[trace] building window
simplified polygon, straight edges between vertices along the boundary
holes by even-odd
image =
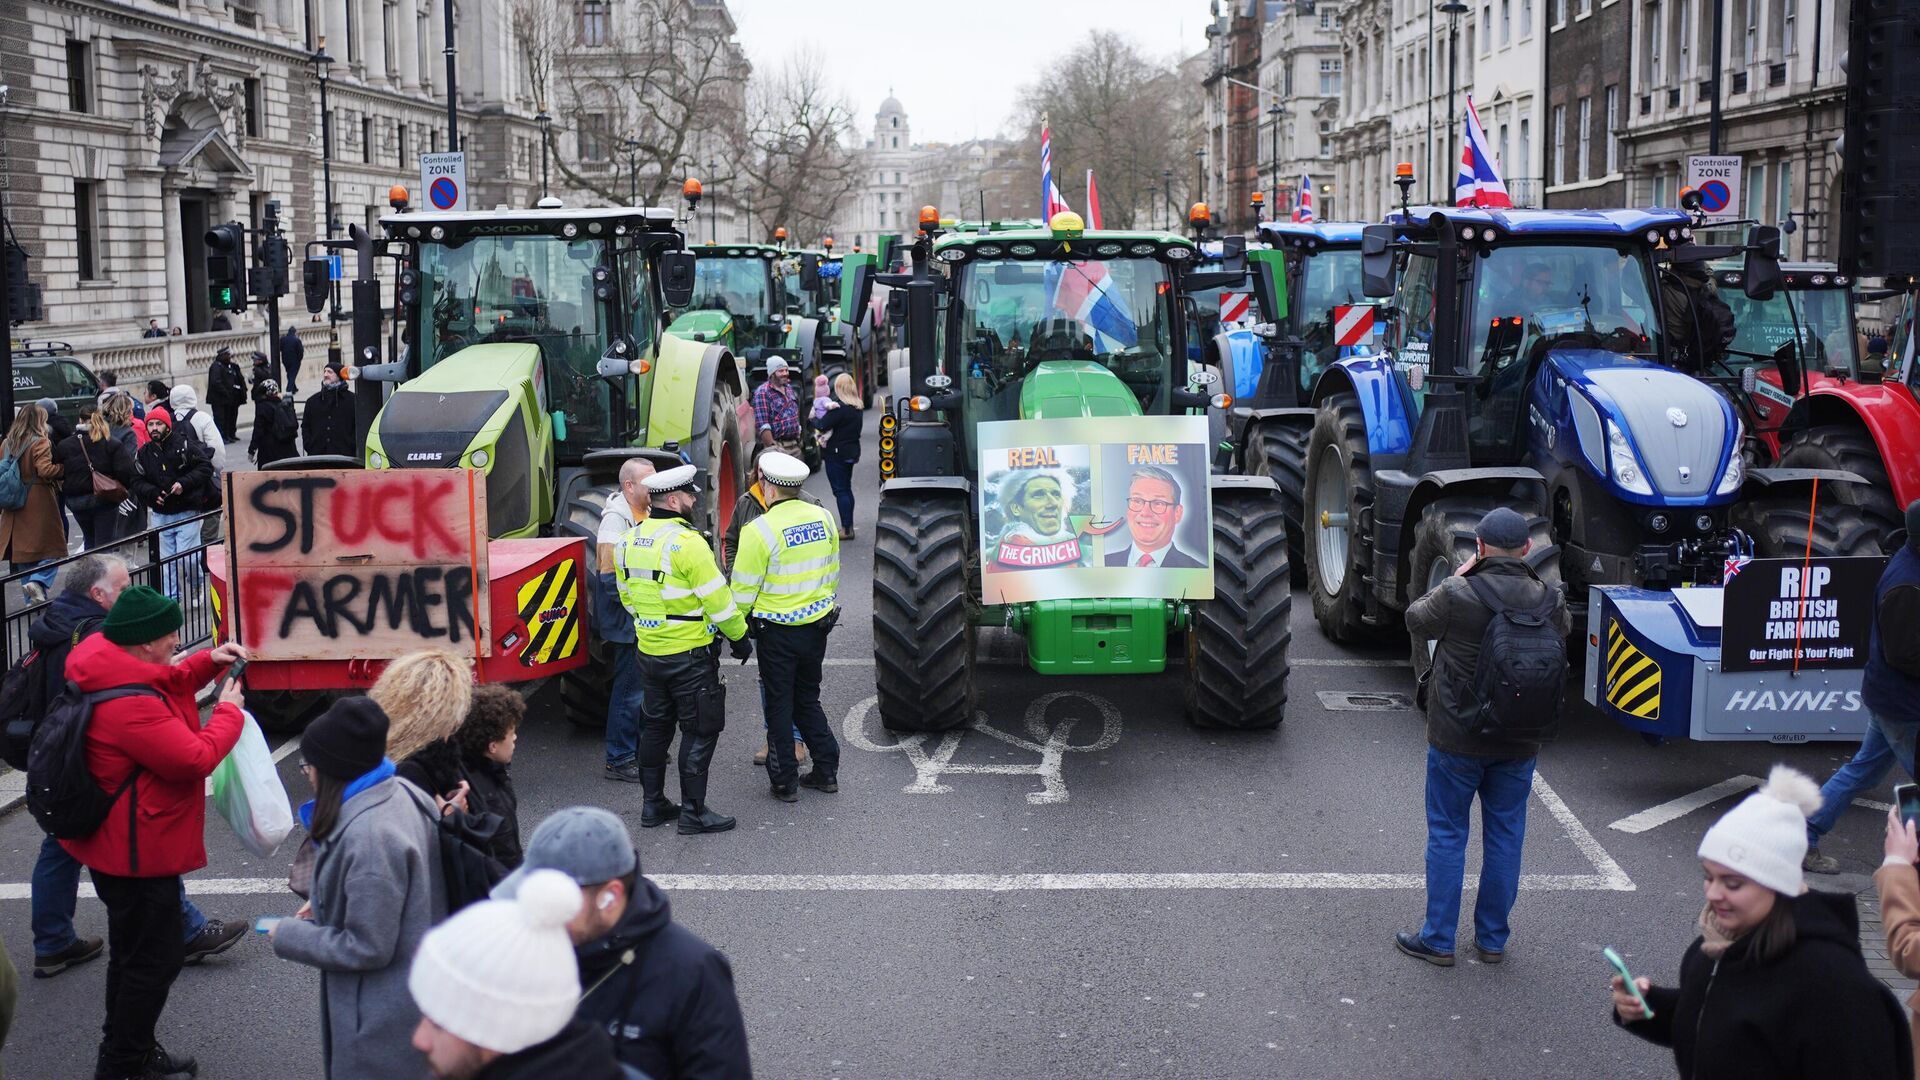
[[[1650,0],[1643,6],[1644,20],[1643,52],[1646,70],[1645,87],[1649,89],[1665,86],[1667,82],[1664,66],[1663,43],[1659,18],[1659,0]]]
[[[583,0],[577,11],[577,43],[583,46],[605,46],[608,40],[608,5],[605,0]]]
[[[1592,0],[1578,0],[1577,5],[1577,11],[1578,15],[1583,16],[1589,15],[1592,10]]]
[[[249,137],[261,137],[263,129],[262,121],[263,103],[261,83],[259,79],[249,77],[243,81],[244,132]]]
[[[237,0],[229,5],[233,20],[237,25],[247,28],[258,28],[258,13],[248,0]]]
[[[1532,168],[1531,159],[1531,143],[1530,118],[1523,117],[1519,120],[1518,131],[1518,142],[1516,162],[1516,171],[1523,170],[1530,173]]]
[[[360,124],[360,134],[363,163],[373,163],[373,129],[371,117],[363,115]]]
[[[1318,12],[1318,23],[1319,29],[1326,31],[1334,28],[1334,19],[1333,14],[1329,7],[1323,6]]]
[[[70,111],[88,113],[93,111],[94,98],[91,82],[91,49],[88,42],[69,38],[66,43],[67,79]]]
[[[80,281],[97,280],[100,276],[99,241],[98,186],[95,182],[75,181],[74,188],[75,234],[77,250],[77,275]]]
[[[1776,166],[1777,182],[1775,221],[1784,221],[1792,217],[1792,166],[1790,161],[1784,159]],[[1788,245],[1793,235],[1782,235],[1782,258],[1789,257]]]
[[[1533,0],[1521,0],[1520,35],[1523,39],[1532,33],[1533,7]]]
[[[1676,81],[1683,81],[1692,75],[1692,36],[1690,31],[1693,14],[1693,0],[1680,0],[1674,21],[1674,33],[1670,55],[1674,58]]]
[[[409,129],[407,123],[397,123],[396,131],[397,167],[403,170],[407,169],[409,164]]]
[[[1500,44],[1503,48],[1511,43],[1511,8],[1512,0],[1500,0]]]
[[[1567,20],[1567,0],[1552,0],[1552,22],[1556,25],[1564,25]]]
[[[1608,86],[1605,91],[1605,170],[1609,175],[1619,171],[1619,145],[1617,132],[1619,124],[1618,107],[1618,86]]]
[[[1773,58],[1793,55],[1795,51],[1795,32],[1797,0],[1775,0],[1772,22],[1772,39],[1770,53]]]
[[[1752,166],[1745,191],[1745,205],[1743,211],[1745,217],[1758,221],[1765,220],[1766,167],[1763,163]]]
[[[1744,0],[1745,31],[1742,37],[1742,64],[1752,64],[1758,59],[1759,39],[1759,23],[1760,15],[1759,0]]]
[[[1321,96],[1338,96],[1341,92],[1343,60],[1339,58],[1324,58],[1319,61],[1319,92]]]
[[[1585,180],[1591,176],[1590,169],[1591,97],[1581,97],[1578,103],[1578,152],[1576,180]]]
[[[1491,31],[1493,24],[1491,4],[1482,4],[1480,11],[1479,25],[1487,31],[1483,37],[1482,42],[1482,49],[1490,53],[1493,46],[1493,35]]]
[[[893,174],[893,179],[892,181],[894,185],[900,185],[903,181],[901,172],[895,171]],[[898,197],[896,194],[896,200]]]
[[[360,60],[360,37],[358,22],[357,4],[350,0],[344,4],[345,20],[345,33],[347,44],[347,59],[350,64]]]
[[[1496,159],[1496,166],[1502,174],[1510,176],[1511,173],[1507,166],[1509,142],[1509,125],[1501,122],[1498,127],[1498,139]]]
[[[1565,131],[1566,109],[1564,105],[1555,105],[1552,110],[1553,140],[1552,160],[1550,173],[1551,181],[1555,186],[1565,183]]]
[[[582,115],[577,135],[577,153],[581,160],[587,162],[604,162],[610,160],[611,144],[609,115],[602,113],[591,113]]]

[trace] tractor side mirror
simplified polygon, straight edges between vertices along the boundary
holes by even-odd
[[[1222,238],[1222,269],[1230,271],[1243,270],[1245,266],[1246,238],[1236,233]]]
[[[1363,228],[1361,244],[1363,294],[1369,297],[1381,298],[1393,296],[1394,291],[1394,257],[1392,249],[1394,228],[1387,225],[1370,225]]]
[[[1779,263],[1780,230],[1773,226],[1760,225],[1750,228],[1743,263],[1743,291],[1748,298],[1763,301],[1768,299],[1785,284]]]
[[[818,289],[821,281],[819,270],[820,260],[818,256],[810,253],[804,253],[800,256],[799,273],[799,278],[802,289],[811,292]]]
[[[1800,395],[1803,384],[1802,368],[1799,359],[1797,342],[1790,340],[1781,345],[1774,353],[1774,361],[1781,378],[1782,388],[1785,393],[1796,398]]]
[[[696,257],[692,252],[674,251],[662,254],[657,261],[663,297],[668,307],[684,308],[692,303],[696,277]]]
[[[1251,286],[1254,300],[1258,307],[1259,321],[1279,326],[1285,323],[1289,312],[1284,266],[1284,253],[1275,250],[1249,252],[1248,259],[1252,275]]]
[[[324,256],[310,256],[303,260],[302,271],[302,287],[305,304],[309,314],[318,314],[323,310],[330,292],[331,260]]]
[[[875,268],[872,256],[857,253],[842,260],[839,290],[839,302],[842,322],[857,323],[860,319],[860,313],[866,310],[870,302]]]

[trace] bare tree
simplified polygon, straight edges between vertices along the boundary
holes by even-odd
[[[752,216],[762,235],[770,235],[774,227],[787,227],[791,242],[811,244],[819,239],[863,174],[853,145],[852,102],[839,87],[829,84],[824,57],[809,48],[792,55],[777,74],[752,79],[747,96],[747,127],[739,165]]]
[[[739,142],[742,98],[748,67],[724,8],[684,0],[633,0],[617,5],[607,0],[508,0],[510,26],[524,58],[536,105],[553,116],[546,139],[554,168],[565,183],[610,203],[625,204],[636,189],[641,203],[658,206],[683,176],[700,171],[701,153]],[[709,184],[731,182],[731,174],[703,177]]]
[[[1185,189],[1194,149],[1199,145],[1201,118],[1197,86],[1180,77],[1175,61],[1150,58],[1127,39],[1112,32],[1095,30],[1072,52],[1021,91],[1020,104],[1028,139],[1037,148],[1041,117],[1050,113],[1054,178],[1071,205],[1083,208],[1085,170],[1095,170],[1106,228],[1149,227],[1161,220],[1168,172],[1176,192]]]

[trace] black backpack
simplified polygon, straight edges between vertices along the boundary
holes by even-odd
[[[1541,603],[1532,609],[1511,608],[1501,602],[1492,586],[1479,576],[1469,574],[1465,580],[1477,598],[1493,613],[1483,636],[1471,686],[1473,700],[1479,703],[1473,715],[1465,719],[1465,727],[1477,737],[1507,741],[1542,741],[1551,737],[1558,723],[1563,692],[1569,669],[1566,645],[1551,618],[1560,599],[1557,590],[1547,587]]]
[[[491,853],[492,836],[505,824],[501,815],[490,813],[439,813],[432,797],[408,785],[415,794],[417,803],[433,822],[436,845],[441,864],[443,888],[447,901],[447,914],[451,915],[469,905],[489,898],[492,888],[507,876],[508,870]]]
[[[27,769],[27,801],[30,812],[44,831],[59,839],[83,839],[97,832],[121,795],[132,786],[142,770],[136,768],[117,791],[104,792],[93,777],[87,761],[87,732],[96,706],[106,701],[143,694],[164,701],[164,696],[152,686],[132,685],[85,693],[69,681],[53,701],[32,736]]]
[[[33,735],[57,691],[49,691],[64,684],[64,665],[71,648],[98,627],[104,616],[81,620],[68,641],[30,651],[0,677],[0,759],[17,770],[26,771]],[[47,677],[50,670],[57,673],[54,678]]]

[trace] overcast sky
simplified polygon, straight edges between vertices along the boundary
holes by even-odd
[[[1126,34],[1151,55],[1189,55],[1203,48],[1209,0],[855,0],[729,0],[742,43],[756,69],[775,70],[791,52],[809,45],[829,59],[832,74],[851,97],[861,138],[871,134],[874,113],[891,88],[906,109],[915,142],[954,141],[999,133],[1013,112],[1018,89],[1053,59],[1067,52],[1094,26]]]

